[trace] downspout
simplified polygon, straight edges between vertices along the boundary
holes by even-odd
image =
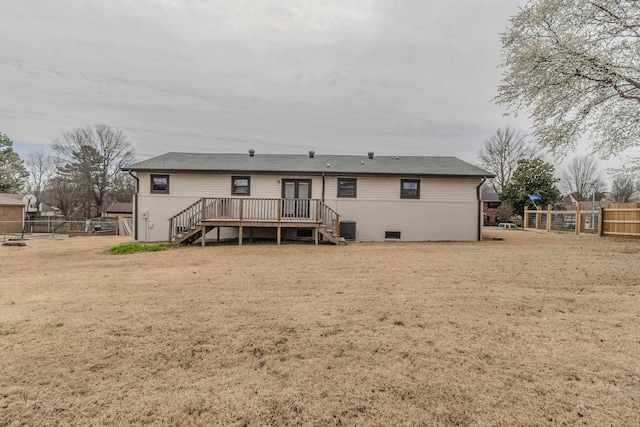
[[[132,174],[132,173],[129,169],[128,174],[131,176],[136,180],[136,191],[134,195],[134,240],[138,242],[138,202],[139,184],[139,180],[136,175]]]
[[[486,182],[487,178],[483,176],[482,180],[476,189],[478,204],[478,209],[479,209],[477,218],[478,224],[478,233],[477,240],[480,241],[482,240],[482,214],[483,216],[482,208],[481,193],[481,189],[482,185]]]

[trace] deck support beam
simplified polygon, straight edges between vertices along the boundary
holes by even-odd
[[[277,245],[280,245],[281,243],[281,228],[279,225],[276,227],[277,231]]]
[[[243,226],[241,225],[239,225],[239,230],[238,235],[239,241],[239,245],[242,245],[243,235]]]

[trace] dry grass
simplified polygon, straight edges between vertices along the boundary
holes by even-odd
[[[183,248],[161,252],[110,256],[107,249],[125,241],[116,237],[77,238],[61,241],[29,241],[27,248],[0,247],[0,425],[331,425],[640,425],[640,242],[581,236],[493,230],[488,236],[502,236],[506,240],[464,243],[353,244],[343,247],[303,245]]]

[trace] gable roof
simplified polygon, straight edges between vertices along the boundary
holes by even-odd
[[[125,171],[160,172],[243,173],[280,173],[318,175],[324,173],[330,175],[394,175],[460,177],[494,177],[491,173],[454,157],[406,156],[375,156],[371,159],[365,155],[314,155],[268,154],[256,154],[252,157],[248,154],[214,153],[187,153],[171,152],[121,168]]]
[[[25,207],[25,203],[22,200],[22,196],[18,194],[19,198],[14,197],[16,196],[17,195],[10,194],[0,194],[0,205],[13,205]]]

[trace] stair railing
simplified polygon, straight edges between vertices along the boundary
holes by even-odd
[[[332,230],[332,234],[339,238],[340,236],[340,217],[338,213],[328,206],[322,201],[319,201],[319,222],[327,228]]]
[[[169,242],[173,241],[178,236],[199,223],[202,219],[203,204],[206,206],[206,199],[200,199],[184,209],[169,219],[170,224],[169,227]]]

